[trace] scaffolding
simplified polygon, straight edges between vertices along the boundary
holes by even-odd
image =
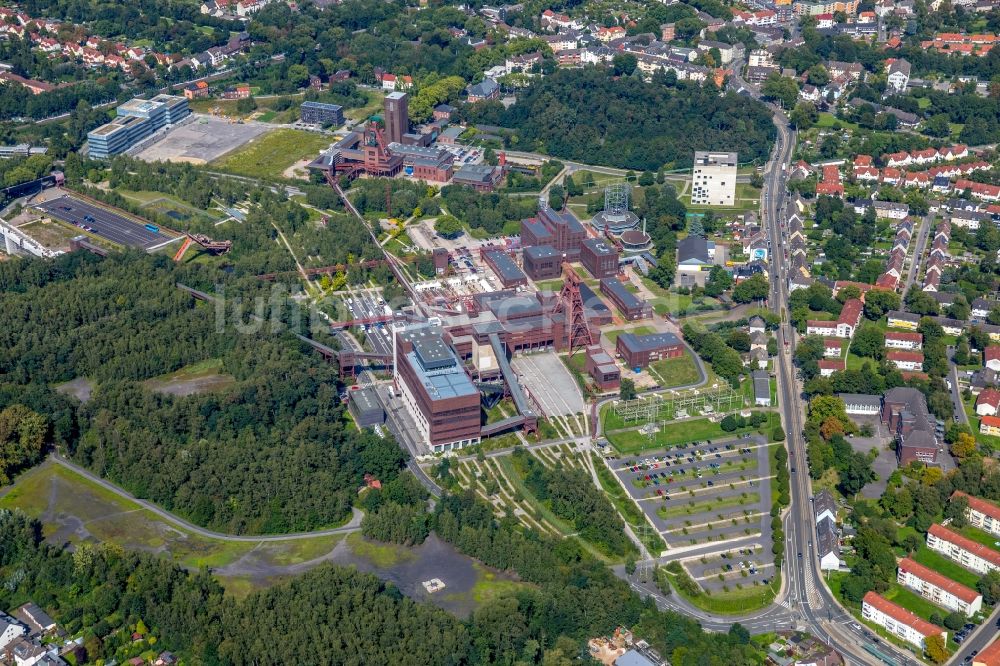
[[[624,424],[641,424],[645,425],[669,421],[695,414],[724,413],[744,408],[746,398],[742,391],[735,390],[726,383],[721,386],[678,392],[671,391],[626,401],[620,400],[615,402],[613,406],[614,413]]]

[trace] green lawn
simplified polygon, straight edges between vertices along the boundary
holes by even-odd
[[[958,530],[962,535],[995,551],[1000,551],[1000,547],[995,544],[1000,541],[1000,537],[996,537],[971,526],[967,526]]]
[[[858,129],[858,125],[838,118],[832,114],[828,113],[820,113],[819,118],[815,126],[822,129],[827,128],[831,128],[838,126],[854,130]]]
[[[916,593],[894,582],[890,586],[889,590],[883,595],[886,599],[912,612],[926,620],[933,614],[936,613],[942,616],[946,615],[948,611],[940,607],[925,599]]]
[[[744,506],[755,501],[751,496],[745,497],[736,496],[709,500],[698,502],[694,500],[689,500],[682,504],[676,504],[672,506],[662,506],[657,509],[657,514],[665,520],[678,517],[711,512],[733,507]],[[665,492],[671,489],[668,487]]]
[[[979,579],[977,575],[962,567],[953,561],[923,545],[913,557],[915,561],[957,582],[974,589]]]
[[[667,388],[692,384],[700,379],[697,365],[690,353],[685,352],[683,356],[677,358],[660,360],[650,364],[649,371],[659,382],[662,387]]]
[[[283,171],[296,162],[307,157],[313,157],[330,144],[330,138],[320,134],[290,129],[279,129],[252,140],[244,146],[212,162],[213,167],[249,177],[268,179],[282,178]]]
[[[712,422],[705,417],[677,422],[669,423],[651,438],[641,433],[636,429],[613,432],[606,432],[607,440],[622,454],[634,453],[644,450],[674,446],[700,440],[717,440],[755,431],[755,428],[749,426],[732,432],[724,432],[719,423]],[[772,413],[770,421],[777,422],[777,415]],[[764,424],[765,433],[770,430],[770,425]]]

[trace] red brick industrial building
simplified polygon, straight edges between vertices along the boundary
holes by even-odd
[[[443,330],[436,326],[422,326],[397,332],[395,355],[395,383],[425,440],[435,452],[456,449],[479,442],[481,425],[480,406],[480,394],[452,349],[443,341]]]
[[[634,368],[643,368],[653,362],[664,359],[681,357],[686,351],[680,340],[673,333],[659,333],[644,335],[637,335],[630,333],[623,333],[617,338],[616,350],[627,367]]]
[[[648,302],[640,298],[628,290],[622,282],[614,277],[608,277],[601,280],[600,285],[600,290],[614,305],[621,313],[624,318],[631,321],[652,317],[652,309]]]
[[[619,256],[618,250],[604,239],[596,238],[590,238],[583,241],[580,251],[580,260],[584,267],[596,278],[612,277],[618,274]]]
[[[523,252],[523,268],[526,274],[533,280],[537,281],[558,278],[561,273],[561,268],[564,257],[562,253],[547,245],[538,245],[525,248]]]
[[[580,255],[580,245],[587,237],[586,231],[580,222],[569,211],[556,211],[546,205],[539,210],[537,217],[521,220],[521,247],[548,245],[559,252],[564,253],[569,261],[576,261]]]
[[[596,384],[603,391],[611,391],[617,389],[620,385],[620,370],[609,354],[599,345],[595,345],[586,348],[586,361],[585,368]]]

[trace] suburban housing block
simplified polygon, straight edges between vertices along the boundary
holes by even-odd
[[[933,524],[930,528],[927,535],[927,544],[929,548],[944,555],[971,570],[980,574],[984,574],[992,570],[1000,570],[1000,552],[994,550],[961,535],[939,524]]]
[[[928,568],[909,558],[903,558],[898,564],[897,579],[898,583],[915,591],[928,600],[952,611],[959,611],[968,616],[978,612],[982,606],[982,595],[970,588],[946,577],[933,570]]]
[[[940,635],[947,640],[947,634],[943,629],[924,620],[913,613],[885,599],[873,591],[868,591],[863,599],[862,612],[863,619],[883,627],[892,634],[923,650],[926,638],[936,635]]]
[[[952,501],[957,497],[965,497],[968,503],[968,508],[966,512],[966,516],[970,523],[974,526],[996,536],[1000,536],[1000,507],[989,502],[969,495],[960,491],[955,491],[952,495]]]

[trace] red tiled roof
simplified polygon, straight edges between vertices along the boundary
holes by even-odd
[[[886,357],[890,361],[900,361],[907,362],[922,363],[924,359],[923,353],[912,351],[894,350],[889,352]]]
[[[980,558],[996,566],[1000,566],[1000,552],[965,537],[939,524],[934,523],[927,532],[938,538],[954,544]]]
[[[843,370],[846,368],[846,362],[842,359],[822,359],[818,361],[818,366],[820,369]]]
[[[968,603],[972,603],[980,596],[978,592],[968,587],[950,579],[933,570],[926,567],[909,558],[903,558],[899,563],[899,568],[939,588]]]
[[[825,338],[824,341],[826,347],[831,348],[835,347],[842,350],[843,342],[840,338]]]
[[[981,651],[980,654],[973,659],[973,666],[1000,666],[1000,639],[997,639]]]
[[[979,512],[1000,520],[1000,507],[992,503],[987,501],[957,490],[952,493],[952,500],[957,496],[966,498],[969,506],[973,509]],[[991,419],[997,423],[988,423],[988,425],[1000,425],[1000,417],[985,416],[982,420]]]
[[[992,428],[1000,427],[1000,417],[988,415],[981,417],[981,425],[985,425],[988,427],[994,427]]]
[[[862,300],[854,298],[847,301],[844,305],[838,321],[841,324],[849,324],[856,327],[860,319],[863,308]]]
[[[991,388],[983,390],[978,396],[975,404],[978,406],[981,404],[987,404],[992,406],[995,408],[1000,408],[1000,391]]]
[[[885,599],[873,591],[868,591],[864,598],[864,602],[899,622],[911,627],[926,637],[942,634],[943,630],[927,621],[920,618],[913,613]]]
[[[984,360],[987,361],[1000,359],[1000,345],[990,345],[985,348],[984,353]]]
[[[887,331],[884,336],[888,340],[897,340],[921,343],[922,341],[922,334],[914,332],[907,332]]]

